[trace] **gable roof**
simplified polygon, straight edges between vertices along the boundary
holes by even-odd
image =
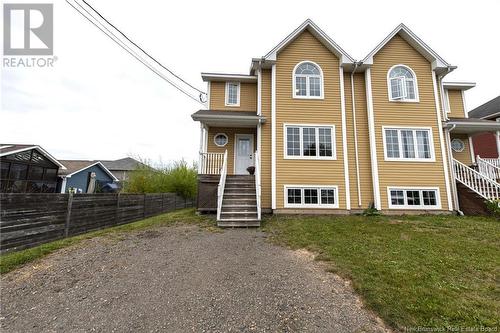
[[[307,19],[298,27],[263,57],[262,60],[276,61],[277,55],[278,53],[296,39],[303,31],[307,30],[314,36],[326,47],[340,59],[340,64],[352,64],[355,60],[345,51],[332,39],[314,23],[311,19]]]
[[[33,149],[37,150],[41,154],[52,162],[57,165],[62,169],[66,169],[66,167],[58,160],[38,145],[26,144],[0,144],[0,156],[4,156],[13,154]]]
[[[495,116],[500,117],[500,96],[498,96],[476,108],[468,112],[470,118],[489,119],[487,118],[493,117]]]
[[[452,66],[441,57],[406,26],[402,22],[379,44],[361,61],[365,64],[369,65],[373,64],[373,58],[394,36],[398,35],[400,36],[428,60],[432,63],[433,69],[440,68],[453,70],[457,67]]]
[[[70,178],[71,176],[91,167],[97,165],[115,181],[119,181],[110,171],[110,170],[103,165],[100,161],[78,160],[61,160],[66,166],[66,170],[62,171],[58,175],[64,178]]]
[[[106,166],[109,170],[130,171],[136,170],[139,167],[145,165],[141,162],[135,159],[130,157],[120,159],[116,160],[101,160],[100,162]]]

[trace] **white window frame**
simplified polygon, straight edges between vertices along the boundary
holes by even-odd
[[[318,64],[312,61],[308,60],[304,60],[295,65],[292,72],[292,97],[295,99],[324,99],[324,77],[322,69]],[[310,96],[310,83],[309,76],[317,77],[314,75],[296,75],[296,70],[302,63],[310,63],[316,66],[321,74],[319,75],[320,81],[320,96]],[[302,77],[306,77],[306,96],[298,95],[296,93],[296,76]]]
[[[339,193],[337,185],[290,185],[286,184],[288,185],[284,185],[284,208],[307,208],[326,209],[339,208]],[[318,192],[318,204],[304,204],[304,189],[316,189]],[[288,204],[288,189],[301,189],[301,204]],[[323,189],[327,190],[332,189],[335,191],[334,198],[334,204],[321,204],[321,190]]]
[[[218,147],[225,147],[229,142],[227,134],[223,133],[218,133],[216,134],[215,134],[213,138],[214,144]],[[220,135],[225,136],[226,138],[226,144],[222,145],[219,145],[216,141],[216,137]]]
[[[225,83],[225,106],[234,107],[239,107],[240,105],[240,100],[241,82],[229,81]],[[232,85],[237,85],[237,102],[238,103],[234,104],[229,103],[229,86]]]
[[[394,209],[417,210],[437,210],[442,209],[440,191],[440,187],[425,187],[417,186],[419,187],[409,186],[388,186],[387,191],[388,205],[389,209]],[[407,195],[406,191],[419,191],[421,205],[416,206],[407,204]],[[436,191],[436,205],[431,205],[433,206],[423,204],[423,196],[422,191]],[[393,205],[391,198],[391,191],[403,191],[405,205]]]
[[[284,159],[314,160],[337,160],[336,152],[336,148],[335,125],[331,124],[301,124],[283,123],[283,137],[284,155]],[[315,138],[316,142],[317,156],[303,156],[303,134],[302,127],[312,127],[316,128],[316,133]],[[300,129],[299,135],[300,139],[300,156],[288,155],[287,146],[287,127],[299,127]],[[331,128],[331,134],[332,156],[319,156],[319,133],[318,128]]]
[[[389,101],[393,102],[410,103],[418,103],[419,101],[419,94],[417,77],[414,71],[409,67],[405,65],[401,64],[398,64],[393,66],[388,70],[387,75],[387,83],[388,95]],[[405,93],[403,98],[396,99],[392,97],[391,85],[391,81],[390,74],[392,70],[397,67],[403,67],[409,71],[412,74],[413,78],[414,85],[415,91],[415,98],[413,99],[407,99],[406,96],[407,93],[406,88],[406,78],[404,77],[400,77],[403,79],[404,93]]]
[[[462,139],[458,138],[453,138],[451,141],[450,145],[452,150],[454,151],[452,152],[460,153],[464,151],[465,149],[465,143]],[[454,149],[453,146],[453,142],[456,141],[454,142],[459,141],[462,143],[462,149],[458,150]]]
[[[408,126],[382,126],[382,130],[384,153],[384,160],[387,161],[413,162],[435,162],[435,152],[434,145],[432,127]],[[416,156],[418,153],[417,147],[416,132],[419,130],[424,131],[424,130],[429,132],[430,158],[402,158],[403,152],[402,142],[400,134],[401,130],[413,130],[414,149]],[[397,158],[393,157],[388,157],[387,146],[386,130],[398,130],[398,143],[399,147],[400,157]]]

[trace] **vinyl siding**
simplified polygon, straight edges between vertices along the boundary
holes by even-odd
[[[455,134],[451,133],[450,136],[451,140],[455,139],[455,138],[459,139],[463,141],[465,146],[464,150],[461,152],[457,152],[453,150],[452,151],[453,158],[454,158],[463,163],[467,165],[471,165],[473,163],[471,153],[469,140],[467,134]]]
[[[448,117],[457,118],[464,118],[465,116],[464,106],[462,96],[462,91],[458,90],[448,90],[448,96],[450,107],[450,113],[448,113]]]
[[[433,73],[429,62],[397,34],[393,39],[386,44],[374,57],[374,62],[371,72],[372,88],[375,123],[375,132],[379,172],[380,192],[382,209],[388,209],[387,186],[429,186],[439,187],[442,207],[444,211],[448,206],[442,153],[440,148],[439,131],[436,110],[432,79]],[[432,128],[433,141],[434,145],[435,162],[397,162],[384,160],[384,146],[382,132],[382,126],[406,127],[404,126],[428,127]],[[416,74],[420,101],[417,103],[389,102],[387,84],[387,71],[395,64],[403,64],[411,68]]]
[[[278,54],[276,66],[276,157],[277,172],[276,187],[276,209],[284,209],[284,185],[288,184],[305,185],[337,185],[339,189],[339,209],[346,209],[343,160],[340,91],[339,62],[337,58],[314,37],[309,31],[304,31],[294,41]],[[284,159],[284,138],[283,127],[284,123],[299,124],[312,124],[335,125],[335,139],[337,160],[310,160]],[[324,77],[324,99],[292,99],[292,72],[297,63],[308,60],[316,63],[322,68]]]
[[[263,70],[261,80],[262,89],[261,92],[261,108],[262,116],[266,117],[266,121],[261,128],[261,207],[264,209],[271,209],[272,200],[271,179],[271,132],[272,128],[271,121],[271,70]]]
[[[364,73],[354,74],[354,83],[356,114],[356,126],[357,132],[359,169],[361,196],[361,207],[358,203],[358,194],[356,168],[355,134],[354,127],[352,102],[351,73],[344,73],[344,80],[346,107],[347,134],[348,148],[349,173],[351,201],[351,209],[367,208],[373,200],[373,192],[370,153],[368,129],[368,122],[366,96],[365,78]]]
[[[234,174],[234,158],[235,138],[235,134],[254,134],[254,151],[256,148],[256,128],[243,128],[221,127],[209,127],[208,137],[207,150],[210,153],[224,153],[227,148],[228,154],[228,160],[227,158],[228,165],[227,170],[230,175]],[[214,142],[214,136],[219,133],[225,133],[228,137],[228,142],[226,146],[222,147],[218,147]]]
[[[209,109],[217,110],[240,111],[257,111],[257,83],[240,83],[240,106],[225,106],[225,82],[210,82],[210,102]]]

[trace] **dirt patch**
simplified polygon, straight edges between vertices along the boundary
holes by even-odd
[[[98,238],[87,241],[77,246],[58,251],[39,261],[2,276],[2,294],[1,325],[5,332],[156,331],[181,332],[225,332],[232,331],[251,332],[382,332],[387,330],[377,317],[365,309],[350,285],[336,275],[325,272],[323,264],[314,260],[314,254],[304,250],[293,251],[271,244],[264,233],[254,229],[237,229],[214,233],[192,226],[177,226],[121,235],[120,241]]]

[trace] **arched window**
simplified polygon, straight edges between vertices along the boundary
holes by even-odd
[[[321,68],[316,64],[307,60],[296,65],[294,69],[293,76],[293,98],[314,98],[319,99],[323,98],[323,76]]]
[[[388,81],[389,99],[392,101],[409,101],[414,102],[418,101],[418,89],[416,77],[415,73],[408,67],[403,65],[396,65],[391,68],[388,73]]]

